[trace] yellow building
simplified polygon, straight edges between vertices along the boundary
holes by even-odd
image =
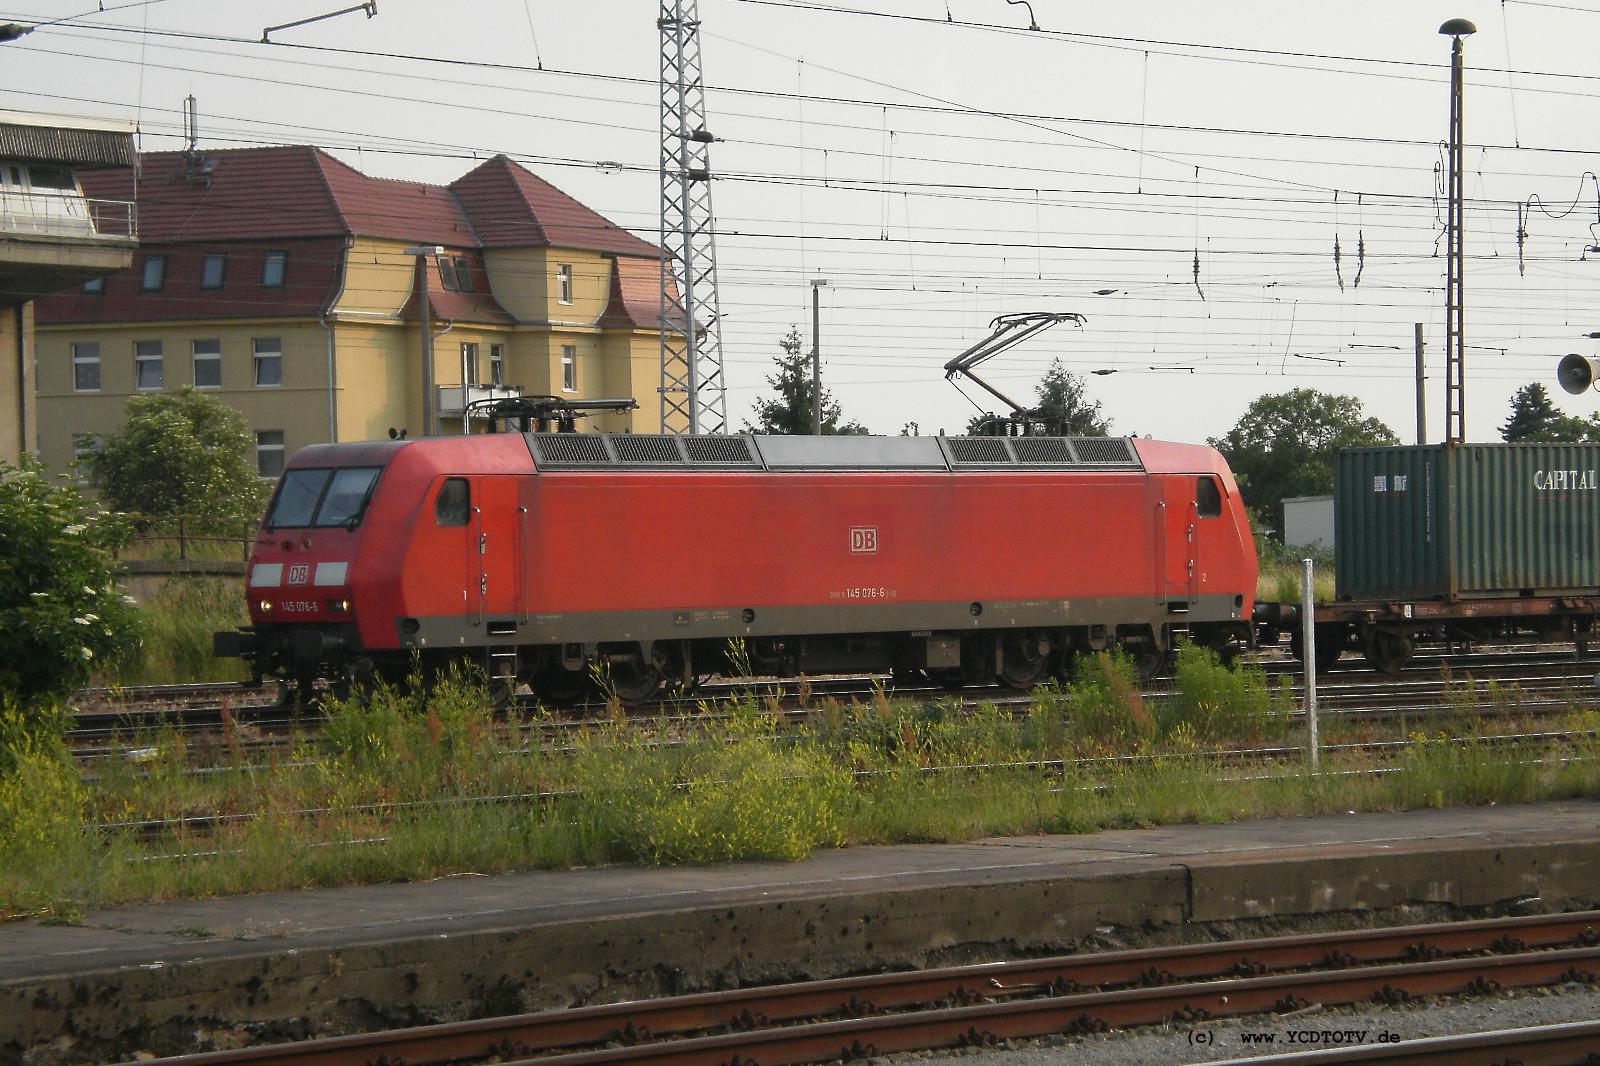
[[[23,454],[38,451],[40,413],[37,405],[34,355],[35,299],[129,266],[135,244],[133,206],[128,200],[98,200],[84,197],[75,172],[130,165],[134,152],[131,126],[8,112],[0,124],[0,459],[15,465]]]
[[[506,395],[637,398],[639,410],[596,417],[594,428],[657,432],[659,252],[502,155],[444,186],[371,178],[310,146],[142,156],[139,168],[84,176],[94,195],[125,195],[139,204],[142,243],[130,269],[38,303],[39,451],[53,468],[69,464],[83,435],[115,429],[128,396],[189,386],[213,393],[245,414],[257,439],[257,467],[268,477],[301,445],[425,432],[421,293],[427,290],[434,355],[430,391],[440,432],[461,432],[463,401]]]

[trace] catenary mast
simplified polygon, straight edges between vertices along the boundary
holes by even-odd
[[[663,0],[658,25],[661,38],[661,190],[660,243],[662,258],[660,309],[660,409],[663,433],[720,433],[726,431],[726,407],[721,344],[709,154],[713,137],[706,128],[697,0]]]

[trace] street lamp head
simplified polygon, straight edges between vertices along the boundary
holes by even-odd
[[[1456,18],[1447,21],[1441,26],[1438,32],[1442,35],[1457,37],[1469,36],[1476,32],[1476,25],[1467,19]]]
[[[829,280],[824,278],[814,278],[810,280],[810,284],[814,287],[826,286],[829,284]]]
[[[444,247],[436,245],[425,245],[423,246],[415,246],[404,249],[403,254],[414,256],[438,256],[444,254]]]

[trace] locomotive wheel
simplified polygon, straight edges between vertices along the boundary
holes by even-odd
[[[615,697],[625,705],[636,706],[649,702],[661,689],[665,680],[660,670],[653,664],[643,663],[637,659],[610,663],[608,688]]]
[[[533,676],[530,683],[533,690],[544,702],[558,706],[567,706],[577,702],[590,692],[590,682],[586,675],[580,672],[564,670],[558,667],[540,671]]]
[[[1398,631],[1382,629],[1373,629],[1367,634],[1363,650],[1365,659],[1374,669],[1389,675],[1398,675],[1414,651],[1414,643],[1408,635]]]
[[[1159,649],[1149,643],[1135,646],[1128,650],[1141,686],[1149,686],[1162,674],[1169,671],[1174,661],[1173,649]]]
[[[1005,635],[1002,639],[999,679],[1007,686],[1023,690],[1032,690],[1049,672],[1050,658],[1049,643],[1037,634],[1025,631]]]

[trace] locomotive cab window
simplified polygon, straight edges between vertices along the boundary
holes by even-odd
[[[268,529],[346,526],[353,529],[361,520],[380,471],[378,467],[354,467],[340,469],[318,468],[291,469],[285,473],[271,507],[267,523]]]
[[[436,501],[436,521],[439,526],[466,526],[470,512],[470,494],[468,481],[464,478],[450,478],[445,481],[438,494]]]
[[[1208,477],[1199,477],[1197,481],[1197,509],[1199,517],[1220,517],[1222,513],[1222,498],[1220,490],[1214,478]]]

